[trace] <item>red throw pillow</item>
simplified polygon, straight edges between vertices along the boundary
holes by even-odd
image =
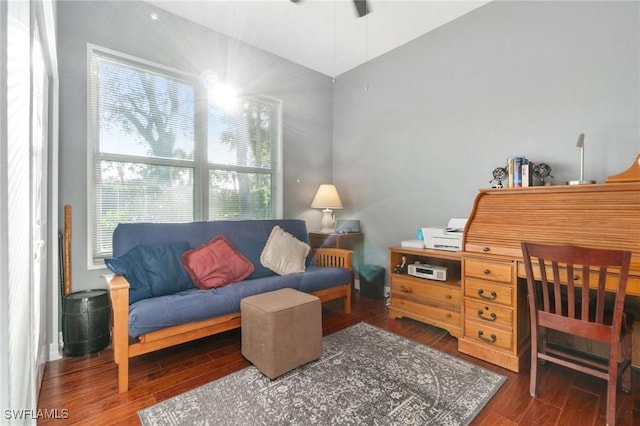
[[[220,235],[196,249],[187,250],[182,257],[182,262],[185,269],[197,287],[203,289],[208,289],[217,287],[221,287],[234,282],[241,281],[253,273],[254,267],[251,261],[235,249],[228,240],[224,236]]]

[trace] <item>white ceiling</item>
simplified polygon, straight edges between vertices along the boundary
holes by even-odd
[[[423,0],[368,0],[370,14],[358,19],[354,5],[351,0],[300,0],[296,3],[286,0],[146,0],[150,4],[307,67],[329,76],[334,77],[414,39],[489,2],[480,0],[443,0],[439,1]]]

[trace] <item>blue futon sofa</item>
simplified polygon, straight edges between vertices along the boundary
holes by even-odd
[[[343,298],[345,313],[351,313],[351,251],[320,248],[301,255],[300,264],[292,262],[301,272],[290,272],[287,256],[291,256],[290,252],[274,242],[277,236],[294,246],[297,255],[308,242],[306,226],[303,220],[246,220],[242,221],[218,221],[179,223],[136,223],[118,224],[113,235],[113,258],[104,261],[115,275],[108,281],[113,313],[113,345],[115,361],[118,365],[118,388],[120,393],[128,391],[128,366],[130,358],[171,346],[240,327],[240,300],[245,297],[282,288],[292,288],[319,296],[322,302]],[[227,268],[238,272],[230,282],[219,282],[218,275],[214,275],[215,287],[206,287],[210,282],[200,278],[200,270],[190,262],[200,253],[209,253],[202,248],[221,246],[234,256],[234,260],[222,263],[234,265],[237,259],[240,263],[239,270],[235,266]]]

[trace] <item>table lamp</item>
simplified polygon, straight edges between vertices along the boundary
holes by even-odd
[[[580,179],[576,181],[576,180],[566,182],[569,185],[573,185],[592,184],[597,183],[593,180],[584,180],[584,134],[582,133],[578,136],[578,140],[576,145],[576,149],[579,149],[581,158],[580,165]]]
[[[322,227],[321,232],[324,233],[331,233],[335,231],[335,218],[332,209],[342,209],[343,207],[339,196],[335,186],[331,184],[321,184],[311,204],[311,208],[318,208],[323,209]]]

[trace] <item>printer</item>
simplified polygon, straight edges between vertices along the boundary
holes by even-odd
[[[423,227],[422,232],[425,248],[432,249],[452,251],[458,251],[462,250],[462,240],[467,218],[453,218],[449,220],[446,228],[432,227]]]

